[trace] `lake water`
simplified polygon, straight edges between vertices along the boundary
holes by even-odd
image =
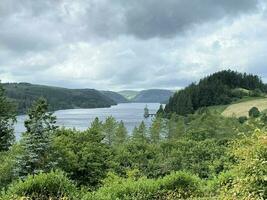
[[[57,118],[57,125],[68,128],[74,128],[78,130],[84,130],[88,128],[93,120],[97,117],[103,121],[109,116],[113,116],[117,121],[123,121],[125,125],[130,133],[136,125],[137,127],[143,120],[148,127],[151,123],[152,119],[151,118],[145,119],[143,115],[144,115],[144,109],[147,104],[150,113],[156,113],[160,105],[161,104],[155,103],[124,103],[108,108],[84,109],[80,109],[60,110],[55,112],[54,114]],[[21,133],[25,131],[24,124],[26,118],[25,114],[17,117],[17,122],[15,128],[16,138],[19,140]]]

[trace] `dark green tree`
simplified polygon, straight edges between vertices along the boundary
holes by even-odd
[[[10,148],[13,143],[15,139],[13,126],[16,119],[15,116],[15,106],[6,98],[4,90],[0,82],[0,152],[2,151],[6,151]]]
[[[249,116],[252,117],[256,118],[260,116],[260,112],[258,108],[256,107],[252,107],[249,111]]]
[[[123,122],[124,121],[120,121],[115,131],[115,136],[114,141],[115,145],[119,145],[125,143],[127,141],[128,133],[126,128]]]
[[[23,134],[21,144],[23,151],[22,155],[18,157],[18,166],[16,171],[20,177],[24,177],[30,174],[34,175],[39,173],[44,172],[50,171],[53,165],[50,161],[49,157],[51,149],[51,139],[53,132],[57,129],[56,122],[56,117],[52,113],[48,113],[48,105],[45,99],[42,98],[36,101],[28,113],[28,118],[25,122],[26,132]]]

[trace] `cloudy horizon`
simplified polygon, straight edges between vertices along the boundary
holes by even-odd
[[[0,0],[0,81],[5,82],[26,82],[72,88],[92,88],[104,90],[146,89],[155,88],[177,89],[185,86],[204,76],[223,69],[230,69],[259,75],[267,83],[267,67],[265,63],[267,56],[267,2],[263,0],[225,0],[221,1],[207,0],[145,0],[128,1],[122,0],[23,0]]]

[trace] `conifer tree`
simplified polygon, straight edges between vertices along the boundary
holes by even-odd
[[[0,82],[0,152],[3,151],[7,151],[15,140],[14,131],[14,130],[13,126],[16,119],[15,116],[15,106],[5,97],[4,90]]]
[[[147,131],[144,121],[142,121],[138,128],[136,127],[134,128],[132,137],[134,141],[139,142],[147,142]]]
[[[111,117],[107,117],[105,123],[103,125],[103,129],[105,137],[105,142],[110,146],[112,146],[114,142],[116,127],[117,129],[117,123],[115,119],[116,118],[109,116]]]
[[[156,117],[153,121],[153,122],[150,128],[149,132],[150,136],[149,134],[150,140],[151,142],[156,144],[159,143],[160,139],[161,139],[162,123],[162,118],[158,117]]]
[[[128,135],[126,127],[124,125],[123,121],[119,121],[121,122],[119,123],[117,128],[115,132],[115,139],[114,143],[119,145],[124,143],[127,139],[127,135]]]
[[[46,100],[42,99],[37,100],[29,111],[28,114],[28,118],[25,122],[26,132],[23,134],[21,143],[23,151],[22,155],[18,157],[17,161],[18,165],[16,171],[18,175],[22,178],[29,174],[35,175],[41,172],[47,172],[52,168],[52,164],[49,160],[49,153],[51,146],[51,138],[53,131],[57,128],[55,124],[56,122],[56,117],[52,113],[48,113],[48,105]]]

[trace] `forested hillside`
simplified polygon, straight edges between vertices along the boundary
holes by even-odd
[[[167,101],[174,93],[172,91],[168,90],[155,89],[152,89],[148,90],[144,90],[139,92],[131,101],[134,102],[151,103],[163,103]]]
[[[22,114],[26,112],[30,107],[34,101],[41,97],[45,98],[49,103],[49,110],[52,111],[63,109],[82,108],[92,108],[105,107],[109,107],[116,104],[116,102],[104,95],[98,91],[93,89],[68,89],[64,88],[54,87],[39,85],[35,85],[27,83],[8,83],[2,85],[6,91],[7,97],[11,99],[18,107],[18,113]]]
[[[202,107],[206,107],[216,105],[225,105],[233,102],[246,96],[258,97],[262,95],[262,93],[266,91],[266,86],[258,76],[244,73],[240,73],[233,71],[230,70],[226,71],[220,71],[200,80],[198,83],[193,83],[184,89],[176,92],[174,96],[169,99],[169,103],[166,105],[165,110],[166,114],[175,112],[180,115],[185,115],[193,113],[197,110]]]
[[[103,92],[103,94],[117,103],[129,103],[129,100],[123,96],[116,92],[110,91],[101,91],[102,94]]]

